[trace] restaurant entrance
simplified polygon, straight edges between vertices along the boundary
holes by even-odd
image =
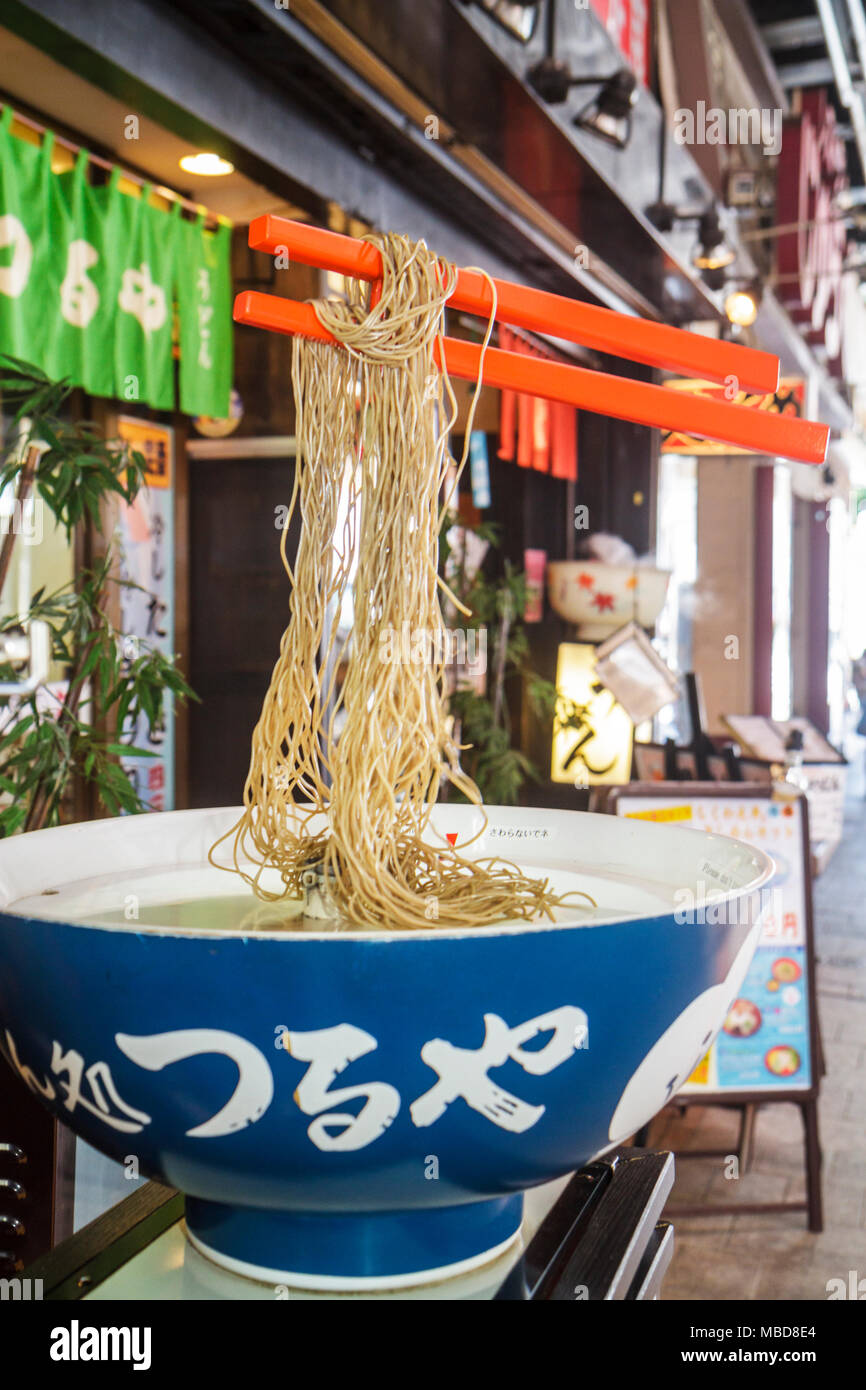
[[[190,682],[202,701],[190,716],[189,757],[190,806],[197,807],[239,804],[249,763],[249,736],[258,719],[280,641],[288,619],[288,586],[280,559],[278,523],[290,499],[293,477],[291,439],[239,439],[222,457],[208,456],[207,441],[189,441],[190,565]],[[297,517],[286,540],[290,556],[297,545]]]

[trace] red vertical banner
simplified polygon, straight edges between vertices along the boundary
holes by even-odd
[[[554,477],[577,481],[577,411],[558,402],[551,406],[551,471]]]
[[[604,25],[628,65],[643,85],[649,85],[650,0],[589,0],[592,8]]]
[[[498,458],[512,460],[515,455],[515,441],[517,426],[517,415],[518,397],[516,392],[503,390],[501,394],[500,415],[500,438],[498,452]],[[512,350],[513,338],[509,329],[502,324],[499,328],[499,346],[504,350]]]
[[[577,413],[573,407],[520,392],[503,391],[501,395],[498,458],[515,460],[519,466],[551,474],[556,477],[577,480]],[[556,355],[530,344],[502,324],[499,328],[499,346],[516,354],[551,361],[560,361]]]
[[[844,218],[839,216],[837,198],[848,187],[847,158],[833,107],[822,88],[803,93],[801,115],[785,122],[778,172],[777,216],[779,224],[795,228],[777,238],[777,261],[779,276],[777,294],[809,342],[824,349],[829,370],[841,379],[843,267],[847,256],[848,231]]]

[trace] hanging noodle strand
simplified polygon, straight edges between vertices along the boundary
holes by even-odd
[[[445,684],[446,641],[439,595],[445,587],[437,571],[439,530],[451,496],[443,497],[449,466],[448,438],[458,407],[447,373],[435,366],[434,346],[442,341],[445,303],[455,287],[456,271],[421,244],[390,235],[370,238],[381,250],[384,274],[377,303],[368,285],[348,281],[347,302],[317,301],[315,314],[341,346],[295,338],[292,350],[298,460],[289,516],[300,513],[300,542],[293,567],[286,556],[287,519],[281,537],[281,556],[291,584],[289,620],[252,744],[242,819],[211,849],[211,862],[232,869],[266,902],[301,898],[311,868],[324,877],[333,905],[347,924],[405,929],[447,925],[479,926],[509,919],[551,918],[563,900],[552,895],[546,880],[529,878],[508,861],[468,859],[448,844],[430,846],[429,815],[445,780],[479,806],[481,794],[462,769],[448,718]],[[351,591],[354,614],[346,678],[337,694],[336,614]],[[466,446],[450,490],[465,464],[480,379],[465,430]],[[266,890],[261,880],[264,870],[279,870],[281,891]],[[232,864],[219,863],[213,854],[225,839],[232,843]],[[481,359],[493,332],[497,296],[488,276],[493,303]],[[413,634],[412,658],[407,661],[403,633]],[[337,710],[344,716],[338,739],[332,732]],[[312,830],[313,817],[324,817],[325,829]],[[339,505],[347,476],[347,505]]]

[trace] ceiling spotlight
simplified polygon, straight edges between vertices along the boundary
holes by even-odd
[[[689,220],[689,214],[679,213],[675,207],[663,199],[659,199],[658,201],[646,207],[646,216],[658,230],[666,234],[673,230],[677,222]]]
[[[621,69],[606,80],[598,93],[587,106],[575,116],[573,123],[576,127],[589,131],[619,149],[625,149],[631,136],[632,112],[639,96],[636,76],[627,69]],[[584,83],[590,79],[579,79]]]
[[[567,99],[572,87],[582,80],[574,77],[567,63],[561,62],[549,56],[541,60],[528,70],[526,77],[529,84],[541,99],[548,104],[563,104]]]
[[[743,328],[751,327],[755,323],[760,305],[760,292],[754,287],[741,287],[730,291],[725,300],[725,312],[729,322],[735,326]]]
[[[625,67],[608,77],[574,75],[567,64],[548,56],[531,67],[526,75],[529,85],[547,104],[561,104],[566,101],[573,87],[595,85],[600,89],[590,102],[574,117],[573,125],[588,130],[620,148],[625,148],[631,133],[631,114],[638,97],[637,78]]]
[[[234,172],[234,165],[213,152],[201,152],[194,155],[187,155],[181,158],[180,165],[185,171],[196,175],[209,177],[227,175]]]
[[[724,291],[737,276],[732,276],[727,272],[737,259],[737,251],[727,240],[722,226],[718,208],[714,203],[702,210],[680,210],[662,199],[646,208],[646,216],[660,232],[667,233],[673,231],[678,224],[691,222],[698,224],[698,243],[692,255],[692,263],[701,273],[706,287],[715,292]],[[741,323],[733,314],[748,315],[751,311],[745,301],[752,295],[755,301],[753,317],[742,320],[742,327],[754,322],[761,296],[761,286],[744,286],[742,300],[728,294],[726,306],[730,305],[728,316],[732,323]]]
[[[736,260],[736,252],[726,240],[722,227],[718,209],[711,205],[702,215],[699,221],[699,243],[693,256],[693,265],[703,271],[722,271]]]
[[[475,4],[483,10],[513,37],[525,44],[531,40],[536,29],[541,0],[463,0],[464,4]]]

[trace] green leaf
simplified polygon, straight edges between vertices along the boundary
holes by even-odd
[[[34,724],[35,716],[31,714],[16,722],[14,726],[0,739],[0,753],[11,744],[15,742]]]
[[[0,810],[0,837],[5,838],[12,835],[22,827],[27,816],[28,806],[20,801]]]
[[[158,756],[153,749],[143,749],[131,744],[113,743],[104,745],[104,750],[108,753],[121,757],[131,756],[152,757]]]
[[[92,673],[100,659],[101,653],[100,647],[95,643],[87,656],[81,668],[80,675],[82,679],[86,679]]]

